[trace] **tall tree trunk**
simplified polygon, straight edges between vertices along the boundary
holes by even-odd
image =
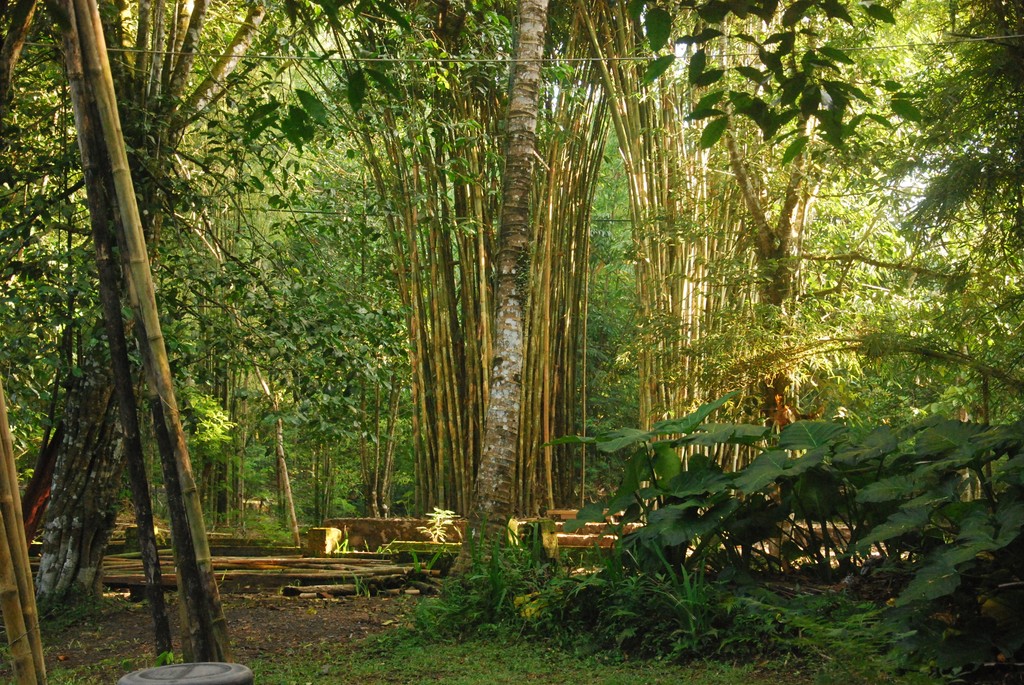
[[[497,268],[496,317],[493,360],[481,463],[476,479],[470,526],[477,544],[504,529],[515,508],[515,475],[521,406],[521,382],[524,349],[523,324],[530,264],[530,205],[536,149],[536,128],[538,117],[538,103],[548,4],[547,0],[519,0],[519,25],[507,122],[508,142],[503,188]],[[466,545],[459,564],[463,570],[468,562],[470,546]]]
[[[113,232],[116,220],[116,200],[110,184],[111,172],[104,147],[98,113],[84,81],[84,70],[77,40],[69,27],[65,41],[65,58],[70,87],[75,93],[73,100],[79,144],[89,203],[93,238],[95,247],[101,300],[114,377],[114,387],[129,473],[149,605],[154,624],[155,652],[160,654],[171,650],[171,636],[164,598],[148,482],[139,428],[138,412],[121,308],[119,266],[113,257]]]
[[[58,452],[64,436],[64,421],[60,420],[56,429],[43,446],[37,459],[32,475],[22,494],[22,509],[25,522],[25,532],[27,539],[33,540],[43,521],[47,505],[50,499],[53,478]]]
[[[275,445],[276,469],[278,478],[279,500],[284,508],[292,535],[294,544],[298,547],[302,545],[291,486],[291,482],[288,471],[284,441],[284,433],[283,420],[278,416],[275,425]],[[257,368],[256,372],[259,382],[275,413],[279,415],[281,409],[279,401],[261,372]]]
[[[94,0],[73,0],[73,13],[69,12],[69,26],[74,21],[86,71],[86,83],[95,97],[99,112],[121,218],[118,244],[129,268],[129,292],[136,315],[143,359],[151,394],[155,396],[151,401],[172,512],[177,503],[172,491],[179,488],[185,516],[171,517],[177,531],[175,550],[183,553],[194,552],[193,558],[179,558],[178,569],[185,600],[193,659],[204,661],[225,661],[230,659],[227,632],[213,571],[203,517],[180,419],[157,310],[150,266],[124,144],[99,12]]]
[[[60,601],[72,592],[99,595],[102,559],[116,518],[116,494],[121,485],[123,452],[117,440],[116,407],[113,399],[110,369],[99,363],[98,355],[92,354],[83,359],[82,374],[74,379],[68,393],[65,415],[67,430],[58,454],[50,504],[47,509],[42,535],[42,550],[37,577],[37,592],[41,600]]]
[[[584,343],[585,285],[589,277],[590,212],[606,145],[608,126],[607,91],[600,85],[596,65],[586,60],[576,62],[570,82],[562,84],[546,110],[553,133],[540,142],[547,172],[536,174],[537,209],[533,213],[532,262],[526,324],[518,474],[518,513],[534,515],[544,508],[572,506],[581,481],[578,446],[549,444],[556,437],[579,434],[581,383],[580,347]],[[560,54],[570,60],[589,56],[590,48],[579,11],[570,6],[571,23],[562,29],[567,37],[550,42],[565,42]]]
[[[287,519],[295,546],[301,546],[302,544],[291,487],[291,481],[288,470],[284,445],[284,436],[283,421],[279,416],[275,423],[275,448],[277,468],[279,476],[284,505],[286,510]],[[275,404],[275,411],[280,411],[279,406]]]

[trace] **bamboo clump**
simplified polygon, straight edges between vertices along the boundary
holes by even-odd
[[[191,642],[196,658],[207,661],[230,661],[230,648],[203,520],[198,491],[192,473],[188,450],[181,425],[155,299],[155,293],[137,200],[128,164],[127,155],[98,7],[94,0],[69,0],[69,18],[75,22],[86,69],[86,81],[94,94],[101,121],[121,217],[119,245],[125,256],[130,297],[140,328],[140,345],[154,407],[154,420],[165,468],[170,496],[172,486],[180,486],[180,496],[187,513],[175,526],[186,545],[175,545],[179,553],[192,552],[186,562],[179,564],[179,574],[192,580],[191,592],[184,592]]]
[[[0,478],[0,604],[13,664],[16,684],[23,685],[46,682],[46,674],[26,538],[17,484],[17,474],[3,388],[0,383]]]

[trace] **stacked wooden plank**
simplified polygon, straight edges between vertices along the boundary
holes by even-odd
[[[223,592],[279,591],[286,587],[299,588],[310,586],[324,587],[337,585],[354,586],[361,592],[370,593],[403,585],[409,580],[413,565],[394,563],[377,555],[347,555],[332,558],[216,556],[212,561],[218,584]],[[109,556],[104,563],[103,583],[110,588],[137,591],[144,586],[141,563],[135,555]],[[175,589],[176,582],[172,572],[174,559],[165,551],[161,556],[161,562],[167,570],[164,583],[166,589]],[[346,588],[333,594],[346,594]]]

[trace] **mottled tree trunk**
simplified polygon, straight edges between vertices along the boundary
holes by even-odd
[[[116,516],[116,494],[121,485],[123,459],[112,392],[112,381],[109,367],[98,363],[94,354],[85,359],[81,375],[74,379],[68,394],[65,413],[66,432],[59,448],[52,487],[52,498],[46,514],[42,535],[43,544],[36,584],[39,599],[60,600],[72,591],[98,595],[102,578],[100,573],[102,560]]]
[[[530,261],[530,207],[536,146],[539,90],[548,4],[547,0],[521,0],[519,6],[519,27],[508,116],[508,145],[503,189],[497,269],[496,316],[492,367],[481,464],[476,479],[473,507],[469,518],[472,534],[477,542],[491,535],[499,535],[514,512],[516,498],[515,477],[521,404],[521,380],[524,350],[523,326]],[[468,563],[470,545],[466,545],[458,566],[464,569]]]

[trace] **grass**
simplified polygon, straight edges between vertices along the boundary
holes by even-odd
[[[457,642],[438,642],[425,639],[408,630],[400,630],[386,635],[368,639],[336,653],[296,655],[294,659],[250,663],[260,685],[357,682],[363,685],[394,685],[435,682],[450,685],[736,685],[881,685],[886,682],[919,685],[938,682],[918,676],[897,677],[875,672],[858,675],[832,664],[809,665],[783,661],[754,664],[735,664],[701,661],[682,664],[659,661],[633,661],[576,655],[535,641],[506,641],[500,638],[478,638]]]
[[[513,685],[549,683],[563,685],[609,685],[679,683],[710,684],[799,682],[789,679],[760,679],[750,669],[703,665],[684,667],[653,663],[604,662],[593,658],[581,658],[537,644],[503,644],[497,641],[479,639],[458,643],[432,643],[411,639],[378,638],[367,641],[351,652],[337,655],[324,654],[318,662],[297,661],[293,663],[252,664],[257,682],[266,684],[352,682],[370,685],[386,683],[390,685],[436,682],[452,685]]]
[[[871,663],[827,661],[811,663],[788,659],[757,663],[728,663],[709,661],[678,663],[657,660],[633,661],[617,657],[580,656],[538,641],[515,640],[499,637],[475,638],[463,641],[433,641],[405,627],[385,634],[343,645],[333,650],[316,646],[249,662],[258,685],[287,685],[359,683],[363,685],[442,683],[449,685],[840,685],[933,685],[940,682],[917,674],[901,676],[871,669]],[[126,665],[125,660],[111,658],[110,663],[72,669],[54,668],[49,674],[50,685],[98,685],[113,682],[105,673],[148,667],[143,663]]]
[[[709,661],[670,663],[662,661],[633,661],[577,655],[536,642],[518,641],[506,642],[499,638],[477,638],[460,642],[433,642],[404,629],[329,650],[313,648],[250,663],[258,685],[287,685],[359,683],[363,685],[409,685],[435,682],[447,685],[834,685],[935,685],[938,681],[914,674],[900,677],[863,668],[849,669],[842,664],[828,663],[810,664],[787,660],[750,664],[733,664]],[[67,670],[58,667],[49,674],[50,685],[98,685],[112,682],[108,677],[96,674],[96,667]],[[114,662],[107,666],[125,666]]]

